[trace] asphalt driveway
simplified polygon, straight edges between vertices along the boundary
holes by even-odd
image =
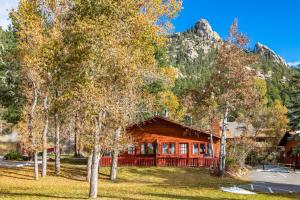
[[[5,168],[11,168],[20,167],[29,166],[33,164],[31,162],[27,162],[19,161],[21,162],[14,161],[10,161],[4,160],[3,156],[0,156],[0,167]]]
[[[300,193],[300,171],[295,171],[287,169],[289,168],[274,166],[268,166],[263,170],[264,169],[259,169],[253,170],[250,174],[248,178],[248,179],[253,182],[251,184],[239,186],[239,187],[252,191],[262,192],[269,193]]]

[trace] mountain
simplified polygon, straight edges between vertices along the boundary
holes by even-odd
[[[300,68],[300,63],[298,62],[294,62],[296,63],[288,63],[289,66],[293,68]]]
[[[179,78],[176,83],[176,87],[174,88],[174,92],[179,96],[183,94],[186,90],[201,86],[205,83],[211,72],[213,68],[213,64],[215,59],[215,53],[217,48],[223,42],[219,34],[214,31],[208,21],[204,19],[201,19],[192,27],[185,32],[177,33],[171,36],[167,45],[167,51],[169,59],[170,64],[178,69]]]
[[[174,90],[176,94],[181,95],[187,90],[203,86],[204,81],[208,80],[212,71],[217,49],[220,44],[224,42],[217,32],[215,32],[207,20],[201,19],[193,26],[186,31],[180,33],[176,33],[170,36],[167,48],[170,64],[178,69],[180,77],[177,81],[176,86]],[[254,67],[257,71],[259,77],[266,80],[268,93],[268,97],[270,104],[276,99],[281,100],[285,105],[289,102],[289,97],[286,91],[289,87],[288,83],[293,69],[289,67],[286,61],[267,46],[260,43],[257,43],[252,51],[261,57]]]
[[[171,62],[177,59],[181,56],[190,61],[198,58],[202,54],[208,54],[212,49],[217,48],[218,44],[222,42],[221,38],[212,28],[207,20],[201,19],[190,29],[186,31],[181,33],[177,33],[171,36],[168,45],[168,50]]]
[[[260,57],[265,58],[269,60],[274,63],[284,66],[289,67],[289,66],[285,60],[280,56],[277,54],[271,49],[265,45],[262,44],[258,42],[255,46],[255,51]]]
[[[177,33],[171,36],[168,45],[169,56],[171,61],[175,61],[181,53],[187,60],[193,60],[198,58],[200,54],[207,54],[211,52],[211,50],[216,49],[223,41],[217,32],[214,31],[209,23],[206,19],[200,19],[193,27],[186,31],[181,33]],[[288,63],[280,56],[277,54],[270,48],[258,42],[255,46],[254,51],[256,53],[263,59],[266,59],[271,62],[287,67],[289,67]]]

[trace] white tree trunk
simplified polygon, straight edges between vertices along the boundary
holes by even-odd
[[[90,188],[89,197],[92,198],[97,198],[98,190],[98,176],[99,162],[100,156],[99,145],[97,144],[95,145],[94,143],[92,158],[91,171],[90,184]]]
[[[34,158],[34,169],[35,179],[38,180],[39,176],[38,161],[38,152],[36,149],[34,152],[34,156],[33,154]]]
[[[43,132],[42,139],[43,143],[43,147],[42,162],[42,177],[45,177],[47,172],[47,138],[49,122],[48,109],[48,96],[46,96],[44,100],[44,104],[45,118],[45,126]]]
[[[219,171],[219,175],[222,176],[223,176],[224,172],[226,165],[225,167],[226,159],[226,134],[227,130],[228,114],[228,107],[226,104],[225,111],[222,124],[222,130],[221,143],[220,156]]]
[[[75,120],[74,136],[74,157],[80,157],[81,155],[80,146],[79,142],[80,143],[79,129],[78,124],[79,123],[78,120],[79,120],[78,118],[78,114],[76,111]]]
[[[86,181],[90,183],[91,173],[92,160],[93,156],[93,152],[92,150],[88,157],[87,168],[87,172]]]
[[[93,144],[93,149],[91,171],[90,186],[89,197],[92,198],[97,198],[98,190],[98,172],[99,168],[100,150],[100,144],[99,146],[100,138],[100,134],[102,131],[102,119],[105,118],[106,114],[106,112],[100,112],[98,118],[94,119],[95,128],[95,132],[93,136],[94,139]]]
[[[121,132],[121,128],[120,127],[115,131],[114,144],[114,149],[112,153],[112,160],[110,174],[110,180],[112,181],[116,180],[117,176],[117,172],[118,158],[119,153],[118,144]]]
[[[32,92],[33,92],[31,109],[30,109],[28,117],[28,128],[30,136],[30,140],[31,140],[34,151],[33,155],[34,163],[34,172],[35,178],[37,181],[39,177],[38,168],[38,148],[36,143],[36,139],[35,139],[33,122],[34,118],[34,115],[37,103],[38,97],[38,92],[35,84],[33,80],[32,82]]]
[[[211,119],[210,128],[210,147],[211,155],[213,163],[213,170],[215,173],[216,169],[216,163],[214,154],[213,139],[213,118]]]
[[[57,175],[60,174],[60,167],[61,169],[60,162],[60,125],[58,113],[55,113],[55,172]]]

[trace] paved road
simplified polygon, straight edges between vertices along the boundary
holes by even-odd
[[[8,161],[3,159],[3,156],[0,156],[0,167],[11,168],[20,167],[29,166],[33,164],[30,162],[24,162]]]
[[[238,187],[254,191],[270,193],[300,193],[300,171],[295,172],[283,167],[274,167],[270,166],[267,168],[264,169],[266,170],[259,169],[252,171],[250,175],[249,176],[249,180],[252,181],[252,184],[244,185]]]

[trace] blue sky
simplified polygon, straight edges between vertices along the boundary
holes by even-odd
[[[178,17],[174,21],[175,31],[177,32],[185,30],[190,27],[201,18],[207,19],[210,23],[214,30],[220,34],[224,39],[227,35],[228,29],[235,17],[238,18],[239,22],[240,31],[247,35],[253,45],[257,42],[263,43],[271,48],[289,62],[300,62],[300,0],[183,0],[184,4],[184,8]]]
[[[194,25],[195,22],[202,18],[207,19],[210,23],[215,31],[219,33],[221,37],[226,38],[228,29],[234,18],[238,18],[239,21],[240,31],[247,35],[253,46],[256,42],[260,42],[270,47],[289,62],[300,62],[300,0],[184,0],[184,8],[177,18],[173,21],[176,32],[184,31]],[[9,22],[8,21],[7,9],[16,8],[18,0],[0,0],[1,5],[0,10],[0,26],[6,27]]]
[[[18,0],[0,0],[0,26],[4,27],[5,29],[9,23],[8,18],[8,14],[10,9],[15,8],[17,8]]]

